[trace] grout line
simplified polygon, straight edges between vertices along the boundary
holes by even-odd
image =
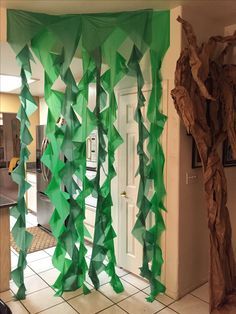
[[[112,303],[113,301],[113,305],[118,305],[118,303],[123,302],[121,301],[125,300],[134,295],[137,293],[141,292],[140,291],[133,293],[121,300],[116,302],[117,301],[114,301],[108,297],[105,293],[99,290],[96,290],[99,292],[104,296],[110,300]]]
[[[41,310],[40,311],[35,313],[36,314],[41,313],[49,309],[51,309],[61,304],[66,303],[73,309],[78,313],[80,313],[75,309],[67,302],[62,302],[60,303],[59,303],[55,305],[49,307],[45,309]]]
[[[118,304],[115,305],[117,306],[124,311],[129,314],[129,312],[124,309]]]
[[[96,314],[100,313],[105,310],[109,309],[115,305],[113,304],[100,310],[94,313]]]
[[[136,292],[132,294],[131,294],[123,299],[117,302],[115,302],[116,305],[120,305],[118,304],[131,297],[132,297],[140,292],[140,290]]]
[[[103,295],[105,297],[112,302],[112,305],[97,312],[95,313],[99,313],[108,308],[110,308],[115,305],[117,306],[125,312],[129,313],[118,304],[140,292],[142,292],[147,295],[148,294],[142,290],[145,290],[148,286],[142,289],[141,289],[137,287],[133,284],[126,280],[125,279],[124,277],[131,273],[127,272],[126,273],[118,277],[120,278],[138,290],[138,291],[129,295],[123,299],[117,302],[115,302],[112,300],[100,290],[96,290]],[[27,264],[28,267],[32,270],[34,274],[27,277],[26,278],[36,275],[38,276],[46,283],[47,287],[38,290],[30,293],[27,295],[30,295],[38,292],[45,289],[50,288],[54,290],[55,291],[49,283],[43,278],[39,275],[50,270],[54,268],[53,267],[42,271],[41,272],[37,272],[33,269]],[[66,303],[78,313],[80,313],[67,301],[69,301],[84,294],[82,293],[78,295],[67,299],[66,299],[61,296],[62,302],[36,313],[40,313],[43,311],[54,307],[65,302]],[[34,262],[41,261],[41,260],[47,258],[45,257],[41,258],[37,260],[30,262],[30,264]],[[106,282],[102,284],[99,286],[101,287],[111,282]],[[44,251],[45,250],[40,250],[45,252],[48,256],[52,257],[49,253]],[[22,302],[21,303],[27,311],[28,312],[27,308],[26,308]],[[95,290],[93,286],[92,287],[90,291]],[[168,307],[166,305],[159,301],[158,301],[166,307]],[[175,302],[174,300],[173,303]]]
[[[169,309],[175,313],[180,314],[182,313],[176,311],[171,308],[169,308],[168,306],[164,308],[160,310],[159,310],[153,314],[158,314],[159,313],[163,310],[165,309]]]
[[[56,267],[53,267],[43,270],[39,272],[37,272],[34,270],[28,265],[38,276],[40,273],[46,272],[46,271],[54,269]],[[48,258],[48,257],[47,256],[47,258]]]
[[[39,313],[48,309],[56,306],[57,305],[64,303],[64,299],[62,298],[61,297],[62,301],[61,302],[57,304],[44,309],[39,311],[40,312],[36,312],[34,313]],[[38,293],[40,291],[45,290],[49,288],[52,288],[46,283],[48,286],[48,287],[43,288],[39,290],[33,292],[27,295],[30,295]],[[27,310],[29,313],[30,313],[26,306],[24,306],[25,305],[21,302],[23,305]],[[52,296],[55,297],[57,296]]]
[[[147,288],[149,287],[149,285],[146,287],[142,289],[139,288],[125,279],[124,276],[125,278],[125,274],[122,278],[122,279],[134,287],[140,291],[142,291]],[[127,275],[128,275],[128,274],[127,273]]]
[[[26,307],[21,301],[22,300],[19,300],[23,307],[25,308],[28,313],[30,313],[30,312]]]
[[[19,301],[20,303],[27,312],[27,313],[31,313],[29,311],[24,305],[21,301],[22,300],[18,300],[16,299],[12,301],[15,302]],[[6,303],[6,304],[10,302],[11,301],[7,302]]]
[[[32,261],[29,261],[29,262],[27,260],[28,265],[35,262],[43,260],[43,259],[50,257],[50,256],[45,256],[38,259]],[[27,254],[27,257],[29,254],[34,254],[35,252]],[[46,253],[46,252],[45,252]],[[51,257],[52,257],[52,256]]]
[[[41,288],[35,291],[29,292],[31,293],[26,293],[26,299],[27,297],[28,296],[38,292],[48,288],[49,287],[43,287],[45,288]],[[14,295],[15,295],[15,294],[13,291]],[[20,300],[19,299],[19,301],[20,301]]]
[[[155,300],[164,305],[167,307],[168,307],[172,304],[176,302],[177,301],[171,298],[167,295],[165,293],[165,295],[174,301],[171,302],[167,305],[162,302],[159,300],[155,298]],[[147,295],[150,295],[148,293],[144,291],[146,288],[142,289],[144,290],[140,290],[143,292]],[[158,298],[158,295],[157,296]]]
[[[6,302],[6,304],[10,302],[15,302],[19,301],[20,303],[29,314],[30,312],[28,310],[21,301],[21,300],[16,299],[15,294],[12,289],[8,289],[13,293],[13,295],[12,299]]]
[[[116,304],[112,304],[112,305],[99,311],[94,314],[97,314],[103,312],[103,311],[111,308],[115,306],[117,306],[124,311],[124,312],[129,314],[129,312],[128,312]]]
[[[190,293],[188,294],[196,298],[205,303],[209,305],[209,302],[206,301],[197,296],[192,294],[193,293]]]
[[[176,311],[176,310],[169,307],[166,307],[169,309],[178,314],[182,314],[181,313]]]
[[[75,313],[79,313],[77,309],[72,306],[74,305],[72,305],[66,301],[66,303],[68,303],[72,308],[73,309],[77,312]]]
[[[47,252],[46,250],[51,248],[47,248],[48,249],[41,250],[50,256],[52,259],[53,255],[52,253],[52,255]],[[51,247],[52,248],[55,248],[53,247],[55,246]]]

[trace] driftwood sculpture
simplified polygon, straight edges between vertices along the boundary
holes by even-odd
[[[236,42],[236,34],[225,37],[219,36],[211,37],[208,42],[198,46],[196,37],[190,24],[179,17],[177,20],[182,24],[188,43],[187,47],[183,50],[177,63],[175,77],[175,89],[171,92],[176,109],[186,128],[192,135],[196,143],[203,166],[204,186],[208,212],[208,223],[210,239],[210,276],[209,280],[210,292],[210,313],[225,313],[236,314],[236,267],[232,246],[232,235],[230,219],[227,204],[227,184],[223,166],[218,151],[219,146],[228,138],[235,160],[236,157],[236,64],[225,64],[225,58]]]

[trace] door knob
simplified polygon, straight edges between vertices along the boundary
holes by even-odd
[[[124,191],[119,195],[125,198],[128,198],[126,192],[127,191]]]

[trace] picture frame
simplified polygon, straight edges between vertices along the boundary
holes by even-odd
[[[235,167],[236,165],[236,159],[233,158],[232,150],[229,142],[228,139],[224,141],[223,146],[223,154],[222,159],[224,168],[225,167]]]
[[[198,152],[198,150],[194,139],[192,137],[192,169],[201,168],[202,166],[202,164],[200,156]]]

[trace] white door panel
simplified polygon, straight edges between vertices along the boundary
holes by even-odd
[[[119,151],[119,171],[118,175],[119,179],[119,216],[118,221],[119,225],[118,232],[118,247],[119,251],[118,260],[118,265],[131,272],[140,275],[139,267],[141,267],[142,261],[142,245],[136,240],[132,234],[132,230],[136,220],[136,216],[138,212],[137,201],[137,197],[139,181],[139,175],[136,176],[138,165],[137,145],[138,139],[138,127],[137,123],[134,119],[134,116],[137,103],[137,93],[132,93],[120,96],[119,103],[119,131],[124,141],[123,145],[120,146]],[[141,110],[146,120],[146,107]],[[149,92],[144,92],[147,101],[148,100]]]

